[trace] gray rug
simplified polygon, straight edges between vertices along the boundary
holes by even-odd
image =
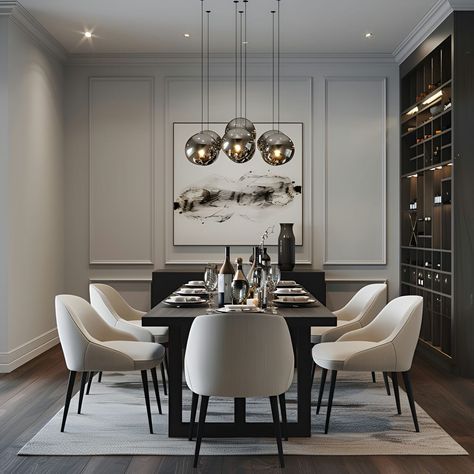
[[[469,454],[417,405],[417,410],[421,433],[415,432],[405,392],[401,391],[402,415],[397,415],[394,397],[386,395],[381,375],[378,382],[373,384],[368,373],[340,373],[335,393],[329,435],[323,434],[326,409],[325,403],[319,416],[312,409],[312,438],[294,438],[284,443],[285,455],[461,455]],[[78,394],[72,401],[65,432],[60,434],[62,410],[20,450],[19,455],[192,455],[195,444],[184,439],[171,439],[167,437],[167,398],[162,395],[163,415],[158,414],[155,399],[152,395],[153,419],[155,434],[149,434],[141,382],[139,373],[105,373],[101,385],[94,379],[90,396],[84,396],[83,414],[77,415]],[[276,453],[275,439],[256,438],[252,439],[204,439],[201,450],[201,455],[267,455]],[[210,398],[207,421],[232,421],[233,400]],[[271,413],[268,399],[248,399],[248,420],[255,421],[271,421]],[[296,420],[296,393],[294,384],[287,396],[288,421]],[[189,419],[190,393],[186,389],[183,402],[186,409],[183,419]],[[312,393],[313,406],[317,401],[318,373]]]

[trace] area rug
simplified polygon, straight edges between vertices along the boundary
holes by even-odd
[[[318,385],[318,376],[313,387],[312,438],[292,438],[284,443],[284,455],[464,455],[468,453],[452,438],[423,410],[417,404],[417,411],[421,433],[415,432],[405,392],[401,391],[402,415],[397,415],[394,397],[386,394],[381,374],[377,383],[373,383],[369,373],[340,373],[335,392],[329,434],[323,434],[326,410],[325,399],[319,416],[315,413]],[[152,395],[153,422],[155,434],[149,434],[140,373],[105,373],[101,384],[94,379],[90,395],[85,397],[81,416],[77,414],[78,394],[72,400],[65,432],[60,434],[62,409],[19,451],[21,455],[193,455],[194,443],[185,439],[167,438],[167,397],[162,395],[163,415],[158,414],[156,402]],[[205,438],[201,448],[201,455],[267,455],[276,453],[276,444],[273,438],[217,439]],[[232,421],[233,400],[210,398],[207,421]],[[247,404],[248,421],[271,421],[271,411],[268,399],[248,399]],[[287,395],[288,422],[296,419],[296,387],[294,383]],[[186,389],[183,399],[185,410],[183,419],[189,419],[191,394]]]

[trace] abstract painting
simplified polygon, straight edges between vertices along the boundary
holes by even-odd
[[[184,147],[189,137],[200,130],[200,123],[173,123],[174,152],[173,215],[174,245],[252,245],[258,243],[260,237],[268,227],[275,226],[275,231],[267,241],[267,245],[276,245],[279,231],[279,222],[294,222],[296,245],[302,245],[303,200],[302,175],[302,123],[281,123],[279,129],[291,137],[295,145],[295,155],[289,163],[274,167],[265,163],[257,149],[251,161],[241,164],[233,163],[222,151],[213,165],[202,167],[191,163],[185,158]],[[272,123],[255,123],[258,138],[264,131],[272,128]],[[226,123],[212,123],[208,126],[222,136]]]

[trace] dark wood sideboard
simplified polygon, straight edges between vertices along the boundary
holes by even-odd
[[[192,280],[202,280],[203,276],[203,271],[181,271],[165,269],[153,271],[152,275],[151,298],[151,307],[153,308],[172,292],[182,285]],[[289,272],[282,272],[282,280],[294,280],[298,282],[312,294],[324,305],[326,304],[326,291],[325,272],[317,270],[296,270]]]

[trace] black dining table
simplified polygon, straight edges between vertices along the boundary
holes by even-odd
[[[296,422],[287,421],[287,435],[293,437],[311,437],[311,391],[312,383],[311,326],[337,326],[337,317],[320,302],[295,307],[291,306],[278,307],[276,317],[280,316],[286,319],[291,335],[297,368],[297,413]],[[169,424],[168,431],[169,437],[185,438],[189,436],[189,422],[183,419],[183,355],[191,326],[195,318],[206,313],[206,306],[186,306],[176,307],[170,306],[162,301],[142,317],[142,326],[169,326]],[[246,400],[237,397],[234,401],[234,422],[222,422],[206,423],[206,437],[274,437],[274,426],[272,422],[247,422],[246,417]]]

